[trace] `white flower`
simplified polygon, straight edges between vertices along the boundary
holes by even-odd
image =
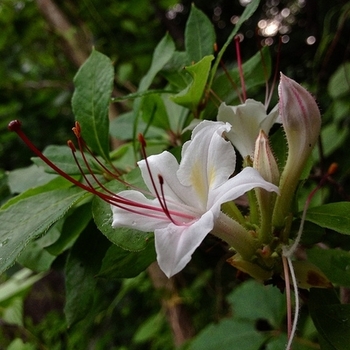
[[[217,223],[219,216],[223,215],[220,210],[221,204],[233,200],[255,187],[261,187],[269,191],[278,191],[277,187],[265,181],[255,169],[247,167],[239,174],[230,178],[234,171],[236,159],[234,150],[231,144],[222,137],[223,132],[227,132],[231,129],[229,123],[203,121],[193,131],[191,140],[185,143],[182,150],[182,159],[180,165],[172,154],[166,151],[158,155],[154,155],[138,163],[145,183],[153,198],[148,198],[141,192],[133,190],[128,190],[118,193],[118,198],[125,198],[122,208],[111,205],[113,213],[113,227],[125,227],[134,228],[145,232],[154,231],[158,264],[165,274],[170,277],[184,268],[190,260],[193,253],[210,231],[221,229]],[[226,221],[222,227],[228,226]],[[225,235],[217,235],[225,239]],[[239,224],[231,220],[242,228]]]
[[[217,120],[230,123],[232,125],[232,129],[226,134],[227,137],[237,149],[243,158],[247,156],[253,156],[255,143],[261,129],[268,135],[270,129],[275,122],[278,122],[278,107],[273,108],[269,114],[266,113],[265,106],[260,102],[251,99],[247,99],[244,104],[236,106],[229,106],[224,103],[220,105],[218,113]]]

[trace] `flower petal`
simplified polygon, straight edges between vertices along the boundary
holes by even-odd
[[[202,121],[194,130],[192,134],[192,139],[184,144],[182,152],[182,159],[177,174],[179,180],[183,185],[192,187],[195,191],[195,195],[201,203],[201,208],[205,209],[209,192],[224,183],[234,171],[235,167],[235,152],[231,144],[224,139],[222,133],[230,131],[230,124],[220,122]]]
[[[138,206],[130,205],[125,209],[111,205],[111,207],[113,214],[112,228],[123,227],[127,227],[136,229],[145,232],[152,232],[156,229],[163,228],[169,224],[170,220],[162,211],[157,199],[150,200],[141,193],[133,190],[129,190],[118,193],[119,196],[138,204]],[[159,211],[142,208],[143,205],[158,208]]]
[[[278,193],[279,191],[278,187],[274,185],[269,182],[265,181],[257,170],[250,167],[246,167],[238,174],[229,180],[221,186],[210,193],[208,204],[208,209],[213,211],[214,215],[218,215],[220,211],[220,206],[224,203],[237,198],[242,195],[246,192],[252,189],[257,187],[262,188],[270,192],[274,192]]]
[[[160,267],[167,277],[171,277],[183,269],[189,262],[194,251],[201,243],[205,237],[214,227],[214,218],[212,213],[208,211],[198,220],[189,226],[177,226],[173,224],[168,225],[166,228],[155,230],[155,240],[157,255],[157,260]]]
[[[169,152],[165,151],[160,154],[149,156],[147,159],[150,169],[147,168],[145,160],[142,160],[138,162],[144,182],[152,194],[156,197],[155,190],[152,181],[152,177],[159,195],[161,192],[161,187],[159,182],[158,175],[161,175],[164,181],[163,188],[164,194],[167,200],[171,199],[172,202],[180,203],[198,208],[198,201],[192,188],[188,186],[184,186],[179,180],[177,176],[177,172],[179,165],[175,157]]]
[[[221,104],[219,108],[217,119],[223,121],[230,123],[232,127],[231,131],[226,134],[228,138],[237,149],[243,157],[248,155],[253,156],[255,142],[261,128],[263,129],[267,135],[271,127],[278,117],[278,111],[276,106],[267,116],[265,107],[262,103],[248,98],[245,103],[237,106],[228,106],[224,103]]]

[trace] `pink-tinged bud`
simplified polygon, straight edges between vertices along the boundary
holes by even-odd
[[[261,130],[255,144],[253,167],[258,170],[262,177],[267,181],[278,186],[280,177],[278,166],[276,160],[270,147],[268,138],[264,131]],[[256,196],[260,211],[260,223],[259,236],[260,242],[268,244],[272,238],[272,228],[271,223],[274,204],[276,200],[276,194],[272,193],[260,188],[255,189]]]
[[[280,189],[280,196],[277,200],[274,213],[273,221],[274,227],[282,227],[286,216],[288,215],[293,197],[295,191],[302,172],[315,144],[320,134],[321,120],[320,112],[316,102],[310,93],[300,85],[293,80],[287,77],[281,73],[280,82],[278,90],[279,94],[279,111],[288,144],[288,155],[285,167],[282,173],[279,187]]]
[[[258,170],[261,175],[265,180],[274,184],[274,185],[278,185],[280,176],[278,166],[276,160],[270,147],[268,138],[265,132],[261,130],[256,140],[255,147],[254,156],[253,167]]]

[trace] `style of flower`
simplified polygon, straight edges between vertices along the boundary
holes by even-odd
[[[138,163],[144,181],[149,190],[151,198],[147,198],[143,193],[135,190],[128,190],[118,193],[118,198],[122,198],[124,202],[122,207],[111,205],[113,213],[113,227],[127,227],[137,229],[145,232],[154,230],[158,265],[169,278],[184,268],[190,260],[193,253],[206,236],[210,232],[225,240],[243,256],[253,255],[256,248],[252,236],[237,222],[229,218],[220,210],[223,203],[233,200],[256,187],[261,187],[268,191],[278,191],[276,186],[264,180],[256,169],[247,167],[236,176],[231,177],[235,169],[236,158],[234,149],[231,144],[222,137],[223,132],[229,133],[231,126],[227,123],[219,122],[203,121],[194,128],[191,140],[183,144],[182,155],[180,165],[172,154],[166,151],[158,155],[150,156]]]
[[[253,156],[255,143],[261,129],[267,134],[275,122],[279,122],[278,115],[278,109],[276,105],[267,115],[265,106],[260,102],[248,98],[245,103],[235,106],[229,106],[224,103],[220,105],[218,112],[217,120],[230,123],[232,128],[226,135],[242,156],[244,158],[247,156]]]

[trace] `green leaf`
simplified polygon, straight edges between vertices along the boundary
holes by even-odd
[[[55,177],[54,175],[46,173],[43,168],[35,165],[30,166],[25,168],[16,169],[8,173],[8,182],[10,189],[12,193],[21,193],[31,188],[40,186],[44,185],[52,180],[57,177],[57,173]]]
[[[71,150],[68,146],[62,146],[50,145],[44,150],[43,154],[55,164],[59,168],[64,172],[71,175],[81,175],[79,168],[76,163]],[[42,167],[46,172],[51,173],[58,174],[52,168],[39,158],[33,156],[32,160],[36,165]],[[88,174],[88,170],[85,164],[82,156],[80,152],[76,152],[75,155],[80,165],[83,172]],[[84,154],[92,169],[97,170],[101,170],[95,167],[96,162],[93,157],[89,154]]]
[[[78,207],[65,219],[61,229],[61,234],[59,238],[51,245],[46,248],[49,253],[56,256],[60,254],[72,246],[80,234],[85,229],[89,222],[92,218],[91,207],[91,203],[87,203]]]
[[[141,80],[139,85],[138,92],[146,91],[153,81],[158,72],[160,72],[168,61],[170,60],[173,55],[175,51],[175,45],[170,35],[166,34],[162,40],[159,43],[155,49],[153,54],[152,61],[150,68],[145,76]]]
[[[101,268],[98,274],[99,277],[105,277],[109,279],[131,278],[136,276],[147,268],[156,258],[154,243],[154,239],[150,239],[147,244],[144,250],[137,252],[131,252],[123,249],[115,245],[112,245],[107,252],[103,260]]]
[[[4,204],[1,208],[3,210],[26,198],[45,192],[46,192],[59,189],[66,189],[70,187],[72,187],[72,183],[60,176],[55,176],[49,175],[52,180],[48,182],[43,185],[32,188],[27,189],[26,191],[12,198]],[[24,188],[28,187],[26,183],[23,187]]]
[[[120,228],[116,229],[112,228],[112,212],[109,204],[102,200],[98,198],[94,198],[92,207],[93,217],[96,224],[99,229],[110,241],[119,247],[123,249],[128,251],[135,252],[143,250],[147,245],[148,240],[153,236],[153,233],[147,233],[127,228]],[[122,190],[119,186],[119,190],[114,191],[117,193]]]
[[[266,82],[269,78],[271,73],[271,55],[268,47],[264,47],[260,52],[258,52],[248,60],[243,63],[242,67],[244,76],[245,86],[248,96],[250,92],[253,92],[256,87],[265,86]],[[230,82],[225,72],[218,74],[212,84],[212,90],[223,100],[228,104],[239,104],[238,94],[237,89],[239,90],[240,82],[240,75],[237,67],[227,69],[230,78],[237,86],[236,90]],[[204,114],[204,118],[211,119],[217,112],[217,108],[214,103],[210,103],[210,100]]]
[[[228,47],[232,42],[235,36],[238,32],[242,24],[247,20],[254,14],[258,7],[260,2],[260,0],[252,0],[246,7],[228,38],[222,48],[219,52],[216,58],[215,62],[211,71],[211,73],[209,81],[209,88],[211,88],[216,72],[224,53]]]
[[[89,312],[94,299],[95,287],[97,282],[96,275],[100,268],[102,259],[110,244],[106,238],[101,233],[97,231],[95,226],[92,223],[80,236],[70,251],[65,268],[66,292],[66,304],[64,310],[66,316],[68,327],[83,319]]]
[[[154,94],[143,98],[142,103],[142,116],[147,125],[148,126],[160,128],[166,131],[170,129],[169,121],[167,113],[163,100],[159,95]]]
[[[306,215],[306,220],[314,223],[322,227],[326,228],[331,229],[340,233],[345,234],[350,234],[350,215],[349,217],[350,209],[350,202],[339,202],[335,203],[331,203],[309,209]]]
[[[340,65],[336,71],[332,76],[329,81],[328,88],[328,92],[331,97],[335,99],[338,98],[345,96],[349,93],[350,89],[350,85],[349,80],[347,77],[349,77],[350,73],[350,63],[345,63],[341,65]]]
[[[228,319],[222,321],[216,325],[214,324],[210,325],[201,332],[189,346],[189,350],[230,350],[234,349],[245,350],[260,350],[267,338],[266,336],[256,330],[254,323]],[[245,305],[250,305],[246,303]]]
[[[127,228],[122,228],[114,229],[112,226],[112,210],[109,204],[97,197],[95,197],[92,204],[92,212],[94,220],[98,228],[112,243],[125,250],[133,252],[137,252],[146,248],[148,241],[152,238],[153,234]],[[138,188],[147,190],[142,178],[139,168],[135,168],[134,170],[124,176],[124,180],[129,184],[135,186],[136,190]],[[105,185],[110,190],[115,193],[121,192],[126,189],[125,185],[117,181],[112,181]]]
[[[322,348],[336,350],[348,350],[350,342],[350,304],[339,304],[339,302],[336,298],[334,290],[316,289],[310,289],[310,298],[309,307],[310,313],[316,328],[319,333],[321,338]]]
[[[10,279],[0,285],[0,304],[4,304],[7,300],[17,296],[22,293],[30,287],[36,282],[46,275],[42,273],[35,275],[34,276],[32,271],[26,268],[24,268],[12,275]]]
[[[272,286],[265,286],[253,280],[251,280],[238,286],[227,298],[232,306],[234,317],[242,319],[249,320],[266,319],[272,327],[278,328],[285,315],[285,311],[286,307],[285,302],[285,296],[276,288]],[[247,295],[249,295],[249,307],[247,307]]]
[[[323,249],[315,247],[307,251],[308,260],[318,266],[324,273],[328,277],[331,282],[336,284],[342,286],[350,287],[350,253],[348,252],[337,249]]]
[[[73,205],[86,196],[85,192],[78,188],[71,188],[67,189],[60,189],[42,193],[29,197],[17,202],[6,209],[0,210],[0,274],[13,264],[18,256],[23,250],[27,244],[35,238],[45,233],[51,225],[64,216]]]
[[[178,94],[171,97],[172,101],[191,110],[195,114],[202,100],[210,70],[212,59],[213,61],[214,56],[210,55],[205,57],[195,64],[191,66],[185,67],[186,71],[189,73],[193,80],[189,86]]]
[[[188,58],[188,62],[199,62],[203,58],[208,55],[212,55],[214,50],[214,44],[216,39],[215,34],[214,28],[211,22],[206,15],[192,4],[191,12],[186,25],[185,32],[185,45],[186,51]]]
[[[26,267],[36,272],[41,272],[48,271],[50,268],[52,263],[57,257],[48,252],[45,248],[46,247],[54,242],[59,238],[60,234],[60,230],[62,225],[60,221],[58,221],[51,227],[45,235],[31,242],[26,246],[24,250],[17,259],[17,262],[21,265]]]
[[[108,117],[111,94],[113,89],[114,71],[112,64],[109,58],[93,49],[90,56],[85,63],[81,66],[74,79],[75,89],[72,99],[72,105],[76,120],[80,123],[82,131],[82,135],[86,142],[94,151],[105,159],[109,159],[109,119]]]

